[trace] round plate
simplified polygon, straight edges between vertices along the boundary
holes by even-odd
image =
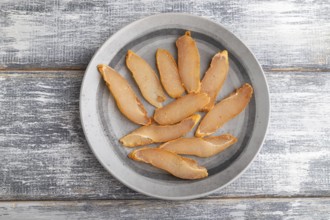
[[[204,196],[228,184],[242,173],[252,161],[260,149],[266,133],[269,117],[269,96],[267,84],[262,69],[251,52],[237,37],[220,25],[200,17],[183,14],[161,14],[148,17],[132,23],[119,31],[107,40],[95,54],[88,66],[82,84],[80,99],[80,110],[82,125],[87,140],[93,152],[103,166],[115,177],[127,186],[141,193],[158,198],[175,200],[184,199],[190,199]],[[178,37],[184,34],[185,30],[190,30],[197,43],[201,59],[201,78],[207,69],[214,54],[225,49],[229,52],[230,70],[226,81],[216,100],[222,99],[246,82],[252,85],[255,93],[248,107],[238,116],[229,122],[213,135],[230,133],[239,138],[238,142],[222,153],[212,157],[203,159],[194,157],[200,164],[208,169],[209,177],[199,180],[181,180],[149,165],[131,160],[126,155],[133,149],[122,147],[118,140],[123,136],[139,127],[124,117],[119,111],[111,95],[97,70],[96,66],[103,63],[111,66],[126,78],[144,104],[150,116],[153,114],[154,108],[144,100],[125,64],[125,58],[127,50],[131,49],[143,58],[156,70],[155,59],[156,48],[167,48],[176,59],[176,52],[175,42]]]

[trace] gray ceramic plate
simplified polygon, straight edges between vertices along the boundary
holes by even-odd
[[[269,95],[265,77],[261,68],[254,56],[249,50],[237,37],[220,25],[203,18],[184,14],[161,14],[139,20],[123,28],[107,40],[96,53],[89,64],[85,74],[81,89],[80,106],[81,120],[85,135],[92,150],[102,165],[115,177],[130,188],[147,195],[159,198],[176,200],[183,199],[191,199],[207,195],[223,187],[232,181],[247,168],[259,151],[264,140],[269,118]],[[227,49],[229,53],[230,63],[230,69],[228,77],[217,99],[222,99],[246,82],[250,83],[254,88],[255,93],[248,107],[239,116],[232,120],[219,130],[216,134],[230,133],[238,137],[239,141],[234,145],[221,154],[205,159],[194,158],[203,166],[207,167],[210,176],[204,179],[191,181],[178,179],[162,171],[145,164],[130,160],[126,156],[132,149],[122,147],[118,140],[125,135],[138,127],[123,116],[119,111],[112,96],[107,89],[97,70],[96,66],[102,63],[109,64],[126,78],[141,99],[143,99],[125,64],[125,57],[127,50],[131,49],[145,59],[155,70],[155,53],[157,48],[163,48],[168,49],[176,59],[175,41],[179,36],[184,34],[185,30],[190,30],[193,37],[197,42],[201,58],[201,77],[207,68],[213,55],[220,50]],[[144,102],[149,114],[153,113],[153,107],[146,102]]]

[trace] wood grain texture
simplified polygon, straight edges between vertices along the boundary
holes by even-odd
[[[0,156],[0,200],[27,200],[92,199],[150,199],[125,187],[104,170],[91,152],[85,140],[82,130],[79,117],[79,93],[83,72],[78,71],[0,72]],[[209,196],[214,198],[243,197],[267,197],[316,196],[325,197],[330,196],[330,150],[329,146],[330,120],[330,72],[270,72],[266,73],[269,85],[272,104],[270,127],[264,146],[260,153],[245,174],[224,189]]]
[[[314,220],[329,219],[330,215],[329,213],[330,199],[311,198],[297,199],[231,199],[215,200],[211,199],[176,202],[162,201],[138,201],[134,200],[112,201],[92,201],[70,202],[4,202],[0,203],[0,218],[11,220],[12,219],[31,219],[35,220],[42,219],[141,219],[179,219],[265,219],[269,220],[276,219],[297,219],[301,220],[314,219]]]
[[[326,0],[311,1],[283,0],[274,2],[266,0],[231,1],[221,0],[190,0],[186,1],[166,0],[127,0],[123,1],[117,0],[112,1],[104,0],[87,1],[73,0],[51,0],[46,2],[42,0],[27,1],[23,0],[14,1],[8,0],[1,0],[0,5],[0,69],[44,68],[51,69],[57,68],[64,69],[84,69],[94,53],[103,43],[110,36],[124,26],[136,20],[153,14],[169,12],[182,12],[201,16],[222,24],[239,37],[250,47],[264,68],[270,69],[285,68],[307,68],[330,69],[330,3]]]

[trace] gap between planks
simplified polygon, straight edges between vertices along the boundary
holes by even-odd
[[[257,196],[235,197],[203,197],[191,200],[163,200],[151,197],[148,197],[139,199],[133,198],[135,199],[126,199],[128,198],[123,199],[119,198],[113,199],[54,199],[50,200],[46,199],[45,200],[41,199],[34,199],[28,200],[24,199],[20,200],[21,199],[7,200],[0,200],[0,205],[1,203],[16,202],[22,203],[27,202],[59,202],[57,203],[64,202],[83,202],[87,201],[92,202],[98,203],[96,202],[117,201],[175,201],[180,202],[184,201],[205,200],[211,200],[209,201],[216,200],[285,200],[306,199],[330,199],[330,196],[318,196],[301,195],[297,196]]]
[[[83,73],[87,70],[84,68],[38,68],[14,69],[10,68],[8,69],[0,69],[0,76],[3,77],[3,76],[13,74],[9,72],[13,72],[18,73],[25,72],[43,72],[41,73],[50,72],[83,72]],[[297,67],[277,68],[272,68],[264,67],[262,68],[264,72],[330,72],[330,68],[303,68]]]

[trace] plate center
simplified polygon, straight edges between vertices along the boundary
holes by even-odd
[[[123,147],[119,142],[120,138],[138,128],[139,126],[130,121],[120,113],[112,96],[106,87],[103,81],[100,81],[97,96],[99,118],[103,127],[104,133],[108,140],[109,146],[117,156],[121,159],[122,163],[141,175],[154,179],[166,181],[184,182],[160,170],[146,164],[133,161],[127,158],[127,154],[134,149]],[[184,34],[185,30],[181,29],[162,29],[137,38],[124,46],[108,64],[127,79],[131,86],[146,108],[149,116],[153,116],[154,107],[145,101],[140,92],[125,63],[126,54],[129,49],[134,51],[140,56],[145,59],[158,75],[155,58],[156,50],[159,48],[167,49],[177,60],[177,53],[175,43],[178,37]],[[191,157],[207,168],[210,176],[221,172],[229,166],[240,154],[248,143],[253,129],[255,116],[255,101],[253,97],[248,107],[242,113],[219,129],[214,135],[219,135],[229,133],[239,138],[238,142],[225,151],[219,154],[209,158],[205,158]],[[226,80],[217,98],[217,101],[221,100],[226,97],[236,89],[246,82],[251,83],[246,71],[234,56],[228,50],[229,54],[230,69]],[[204,34],[196,32],[192,32],[192,37],[196,40],[201,59],[201,80],[209,65],[211,60],[214,55],[225,48],[218,42]],[[193,136],[196,127],[186,136]],[[166,103],[173,101],[169,96]],[[152,146],[158,146],[159,144],[149,145]],[[205,113],[198,113],[202,115]]]

